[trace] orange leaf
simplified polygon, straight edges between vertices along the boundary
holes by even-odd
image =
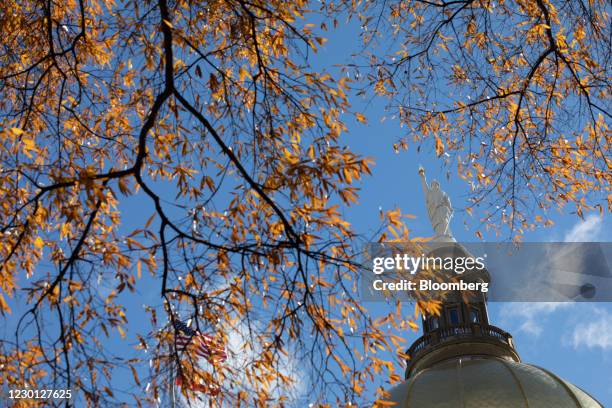
[[[34,243],[35,247],[38,249],[42,249],[44,246],[44,241],[39,237],[37,237]]]
[[[435,144],[436,154],[438,157],[442,155],[444,152],[445,148],[443,143],[440,137],[436,135],[435,138]]]

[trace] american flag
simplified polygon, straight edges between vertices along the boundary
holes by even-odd
[[[191,328],[187,324],[175,318],[173,324],[177,333],[175,337],[176,347],[181,351],[185,349],[192,343],[195,345],[195,353],[200,357],[204,358],[211,363],[216,362],[224,362],[227,358],[224,345],[220,341],[209,335],[201,333]]]

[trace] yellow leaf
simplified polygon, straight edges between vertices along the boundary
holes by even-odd
[[[11,309],[10,308],[6,302],[1,292],[0,294],[0,311],[3,315],[5,311],[6,312],[11,313]]]
[[[357,121],[358,121],[365,124],[366,123],[367,123],[366,117],[362,114],[361,113],[357,113],[355,114]]]
[[[37,150],[36,145],[34,140],[24,137],[21,141],[23,144],[23,150],[26,155],[30,158],[33,156],[29,153],[32,151],[36,151]]]
[[[436,135],[435,138],[435,144],[436,154],[438,157],[442,155],[444,152],[445,148],[441,138]]]
[[[37,237],[34,243],[35,247],[38,249],[42,249],[44,246],[44,241],[39,237]]]

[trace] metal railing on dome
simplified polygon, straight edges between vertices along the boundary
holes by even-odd
[[[406,353],[413,358],[421,351],[431,346],[450,341],[463,337],[482,338],[493,338],[501,341],[513,347],[511,335],[498,327],[489,325],[473,324],[468,325],[460,325],[437,329],[422,336],[414,342]]]

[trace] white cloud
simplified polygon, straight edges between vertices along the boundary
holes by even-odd
[[[228,341],[226,345],[227,359],[224,364],[232,373],[221,387],[233,393],[240,391],[245,391],[249,394],[258,393],[246,372],[248,367],[252,366],[252,362],[258,360],[263,350],[258,340],[251,341],[249,328],[246,323],[239,323],[228,331]],[[307,386],[300,363],[295,357],[297,353],[291,347],[287,347],[286,354],[279,354],[276,367],[280,374],[291,381],[290,385],[284,384],[280,381],[271,381],[267,388],[271,402],[283,396],[288,398],[285,403],[295,401],[303,397],[307,390]],[[210,406],[207,395],[199,394],[197,399],[188,401],[178,392],[181,407],[202,408]],[[251,328],[255,333],[262,333],[261,324],[252,321]],[[206,370],[211,367],[204,359],[200,359],[200,367]],[[227,401],[224,406],[230,407]]]
[[[584,274],[589,261],[583,256],[587,252],[579,249],[581,244],[570,244],[573,243],[603,241],[605,229],[604,218],[596,214],[590,214],[583,220],[579,220],[564,233],[563,240],[566,244],[560,247],[551,247],[550,256],[545,256],[540,259],[541,266],[535,263],[538,273],[547,273],[545,280],[551,283],[543,289],[547,291],[552,290],[550,300],[567,300],[576,299],[581,295],[577,290],[587,284],[595,284],[599,287],[598,283],[593,281],[593,276]],[[555,310],[546,307],[550,314]],[[571,292],[574,287],[576,292]]]
[[[570,307],[573,303],[551,302],[530,303],[516,302],[505,304],[500,311],[500,317],[505,320],[511,320],[519,324],[518,331],[538,337],[542,332],[545,321],[545,317],[553,313],[558,310]]]
[[[587,242],[598,241],[602,228],[603,222],[603,218],[595,214],[590,214],[584,220],[577,223],[573,226],[571,230],[566,233],[564,237],[564,242]]]
[[[584,348],[600,348],[605,351],[608,350],[612,350],[612,313],[602,309],[597,308],[593,310],[594,317],[587,322],[579,323],[574,327],[572,335],[572,344],[575,349]]]
[[[247,369],[253,370],[253,362],[261,359],[263,350],[260,340],[252,337],[265,332],[263,322],[254,318],[249,324],[245,321],[226,323],[224,327],[227,334],[227,342],[225,346],[227,360],[223,363],[230,373],[220,388],[227,390],[233,395],[242,390],[253,395],[259,391],[256,386],[261,387],[261,384],[253,385],[253,379],[247,375]],[[284,345],[284,353],[279,353],[275,361],[275,368],[280,376],[290,380],[288,385],[280,380],[269,382],[266,387],[271,403],[275,404],[279,398],[284,397],[286,406],[305,397],[309,386],[307,377],[303,374],[305,368],[298,358],[298,353],[294,345],[289,343]],[[209,396],[199,392],[196,399],[188,400],[176,389],[177,407],[202,408],[210,408]],[[219,291],[229,288],[229,280],[225,280],[213,286],[211,290]],[[212,370],[211,366],[205,359],[201,358],[198,363],[203,370]],[[231,407],[227,401],[219,407]]]
[[[604,351],[612,351],[612,312],[608,310],[585,303],[557,302],[531,303],[516,303],[505,304],[500,310],[500,317],[506,323],[511,322],[518,325],[518,328],[509,330],[522,332],[537,338],[547,327],[548,317],[558,311],[564,310],[562,314],[558,314],[559,318],[563,317],[565,329],[562,343],[575,349],[600,349]],[[559,324],[559,319],[550,317]]]
[[[500,310],[500,317],[506,322],[518,328],[513,330],[537,337],[543,332],[550,316],[560,310],[564,310],[565,322],[569,314],[580,319],[579,324],[573,324],[568,336],[570,344],[574,347],[600,348],[604,350],[612,350],[612,313],[583,304],[568,302],[555,302],[523,303],[522,302],[504,304]],[[591,242],[601,240],[605,230],[603,217],[592,214],[575,224],[564,234],[563,242]],[[557,272],[563,270],[576,270],[575,266],[564,264],[551,268],[553,275]],[[556,259],[551,259],[552,264],[555,265]],[[564,285],[572,283],[563,280]],[[567,262],[567,257],[563,257],[563,262]],[[566,313],[571,309],[571,313]]]

